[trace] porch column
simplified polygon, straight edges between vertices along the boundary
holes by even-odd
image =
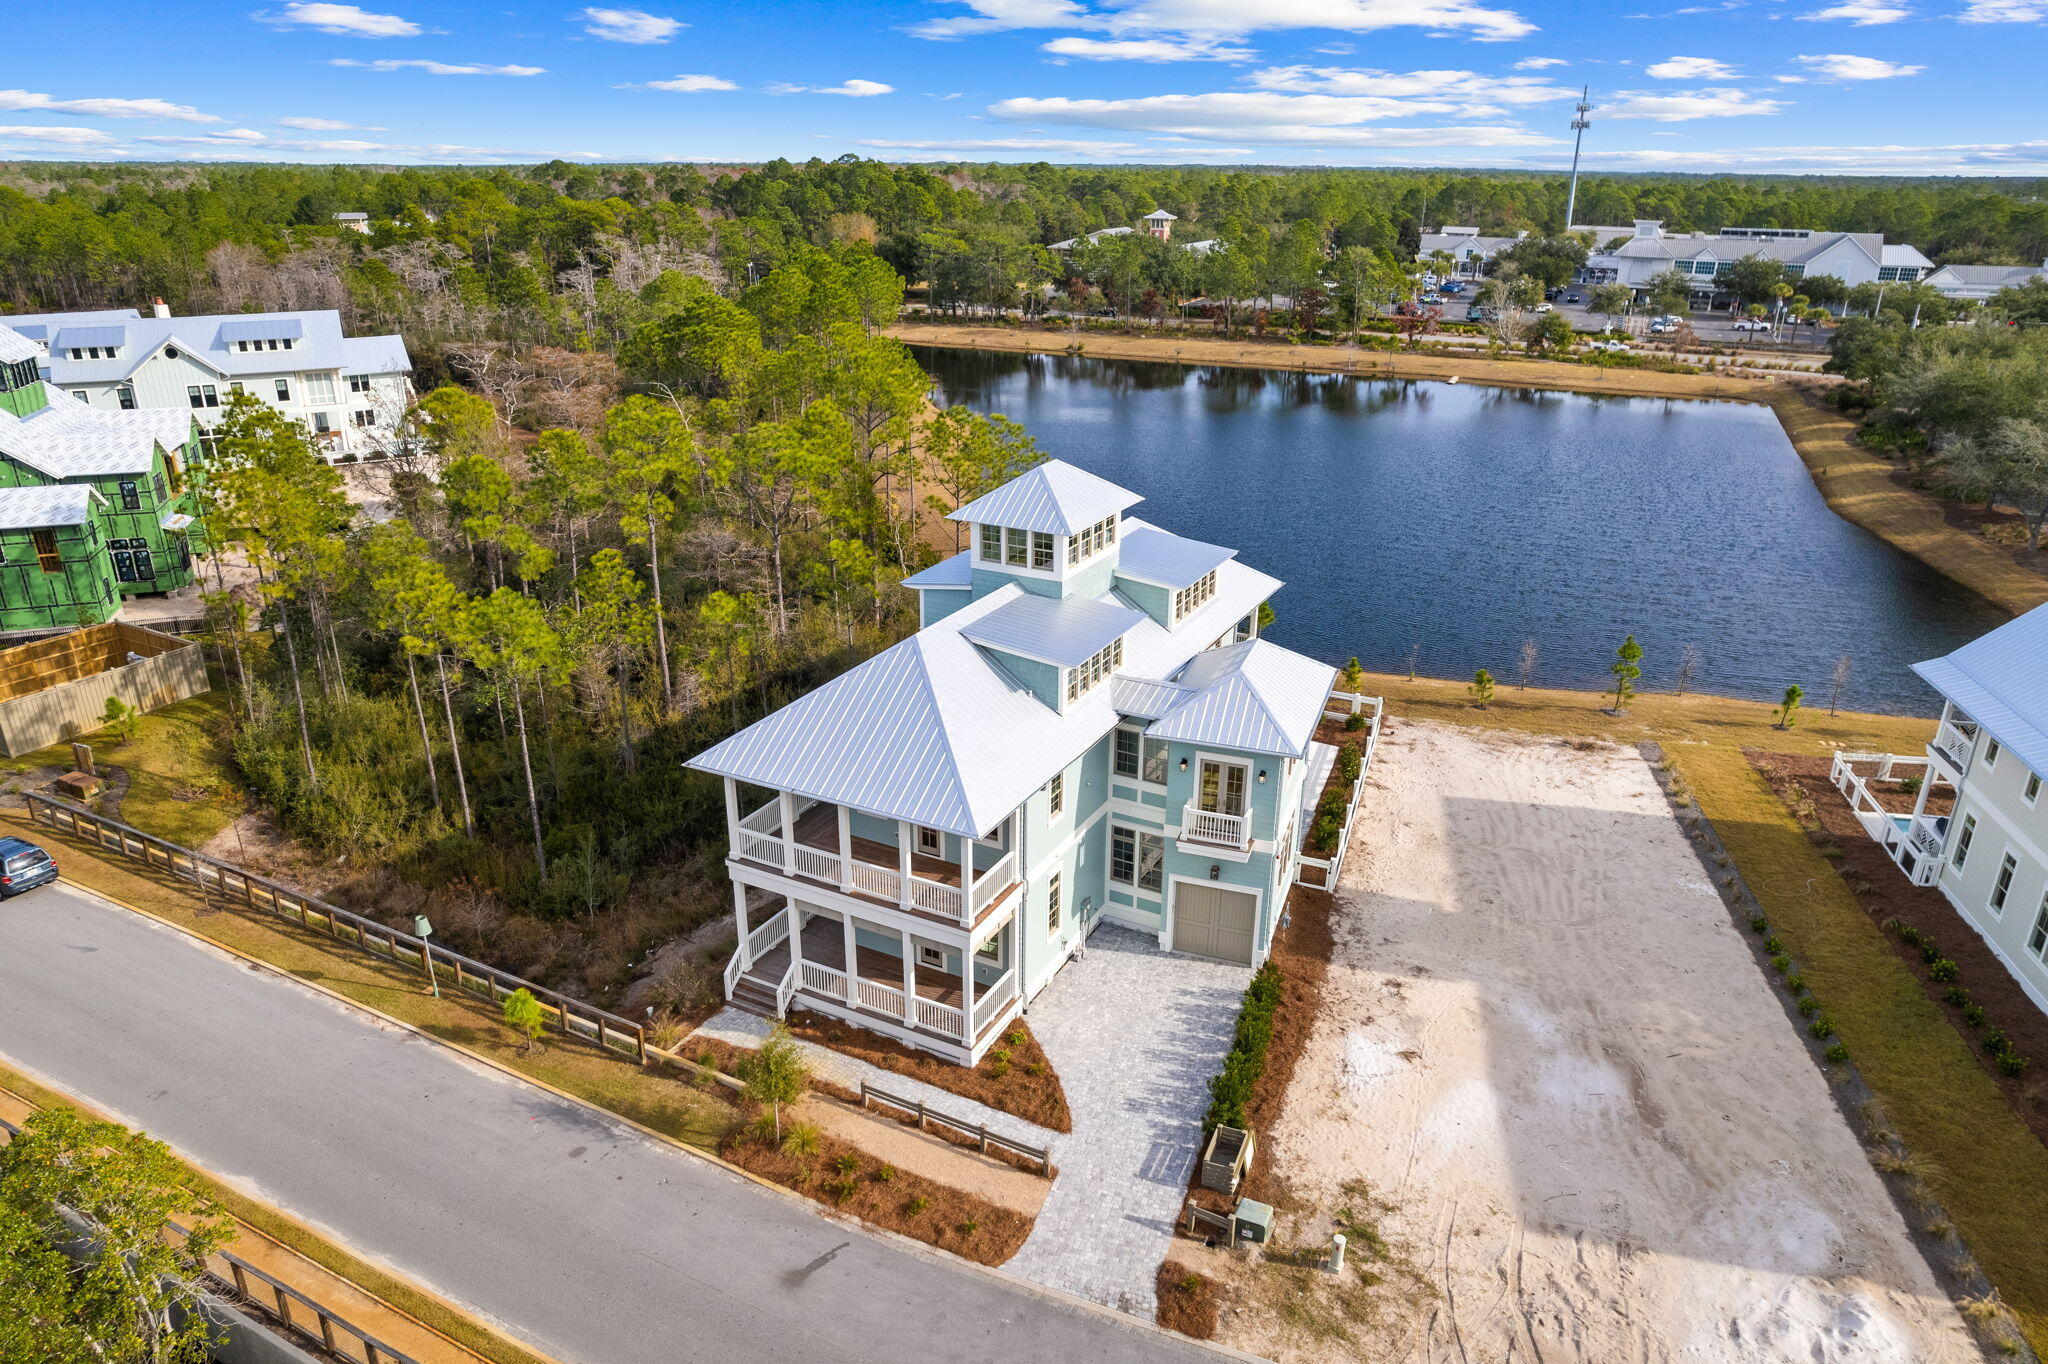
[[[973,907],[974,860],[973,856],[974,840],[963,836],[960,841],[961,909],[961,922],[971,926],[974,918]]]
[[[1923,814],[1935,777],[1935,764],[1929,760],[1923,769],[1923,776],[1916,794],[1916,800],[1912,816],[1916,826]]]
[[[852,890],[851,866],[853,854],[850,831],[850,809],[842,803],[836,806],[837,818],[837,843],[840,860],[839,878],[841,891],[849,894]]]
[[[904,995],[904,1021],[907,1026],[916,1026],[915,951],[912,939],[907,931],[899,930],[902,955],[902,988]]]
[[[737,853],[739,846],[740,812],[738,802],[737,782],[734,778],[726,777],[723,781],[725,805],[728,828],[728,843],[729,853]]]
[[[794,809],[793,797],[786,789],[777,793],[783,848],[783,870],[789,874],[795,874],[797,867],[795,856]]]
[[[911,825],[906,821],[898,820],[897,825],[898,841],[899,907],[907,909],[911,906],[912,857],[911,848],[914,835]]]
[[[975,996],[974,963],[977,955],[970,936],[969,943],[963,951],[962,976],[963,1041],[971,1049],[977,1036],[974,1022],[974,1000]]]
[[[849,1007],[857,1007],[859,1002],[857,958],[857,948],[853,917],[842,911],[841,916],[845,972],[846,976],[845,991],[846,1001]]]
[[[745,968],[750,968],[752,964],[748,943],[749,933],[746,910],[746,887],[735,880],[733,886],[737,934],[738,951]]]
[[[787,902],[790,918],[790,931],[789,938],[792,969],[796,972],[797,988],[801,989],[803,976],[802,931],[803,909],[800,903],[791,898]]]

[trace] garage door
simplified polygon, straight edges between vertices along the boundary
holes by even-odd
[[[1173,943],[1175,950],[1245,964],[1251,964],[1257,911],[1256,895],[1209,885],[1178,883],[1175,894]]]

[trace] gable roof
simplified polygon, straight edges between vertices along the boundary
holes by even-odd
[[[1191,693],[1148,729],[1148,737],[1291,757],[1303,756],[1319,721],[1337,670],[1261,639],[1255,639],[1198,653],[1174,680]]]
[[[0,408],[0,451],[52,479],[149,473],[157,447],[174,450],[187,442],[191,435],[192,415],[182,408],[113,411],[93,408],[62,390],[49,390],[47,406],[21,419]]]
[[[2035,773],[2048,775],[2048,606],[2039,606],[1942,657],[1912,665],[1915,672],[1967,714]]]
[[[1119,544],[1117,575],[1137,581],[1173,589],[1189,586],[1236,555],[1236,550],[1171,534],[1147,523],[1133,519],[1127,522]]]
[[[0,327],[0,363],[16,363],[23,360],[41,360],[42,352],[32,339],[5,327]]]
[[[80,525],[90,517],[90,503],[98,495],[89,484],[0,488],[0,530],[34,529]]]
[[[1040,463],[989,493],[947,514],[949,519],[1066,535],[1072,534],[1142,501],[1143,497],[1062,460],[1054,459]]]

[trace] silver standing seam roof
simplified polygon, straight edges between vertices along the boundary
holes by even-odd
[[[964,589],[972,586],[972,552],[962,551],[902,580],[902,585],[915,589]]]
[[[1117,576],[1171,589],[1187,587],[1235,556],[1236,550],[1170,534],[1134,518],[1128,518],[1125,525],[1120,545]]]
[[[1066,668],[1081,665],[1122,636],[1147,615],[1140,611],[1099,599],[1076,597],[1060,600],[1027,592],[960,628],[960,635],[980,645]]]
[[[2048,606],[2040,606],[1939,658],[1912,665],[1913,671],[1955,704],[2033,772],[2048,777]]]
[[[1261,639],[1256,638],[1198,653],[1175,680],[1192,693],[1148,729],[1147,737],[1297,758],[1304,755],[1320,720],[1336,669]]]
[[[306,310],[284,313],[155,317],[128,310],[0,317],[0,326],[15,329],[35,341],[50,340],[49,355],[38,355],[51,381],[60,385],[125,381],[165,346],[173,346],[225,377],[333,369],[349,373],[408,373],[412,366],[400,337],[344,338],[338,311]],[[71,346],[115,346],[115,358],[71,360],[66,352]],[[291,349],[237,351],[237,341],[281,341],[293,340]],[[91,342],[66,341],[79,329],[89,329],[103,339]]]
[[[1037,465],[989,493],[949,513],[948,519],[1066,535],[1076,533],[1143,500],[1142,496],[1056,458]]]

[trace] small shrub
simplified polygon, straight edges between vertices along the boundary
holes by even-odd
[[[1995,1064],[2000,1073],[2011,1078],[2017,1078],[2025,1072],[2030,1062],[2030,1058],[2015,1051],[2009,1049],[1996,1057]]]
[[[1353,782],[1357,780],[1362,770],[1362,756],[1357,742],[1347,740],[1340,746],[1334,767],[1340,785],[1347,790]]]
[[[1825,1039],[1835,1035],[1835,1027],[1830,1019],[1823,1013],[1814,1017],[1808,1024],[1808,1030],[1816,1039]]]
[[[1027,1064],[1026,1068],[1026,1073],[1034,1077],[1042,1076],[1045,1072],[1045,1065],[1041,1062],[1035,1061]]]
[[[1786,975],[1784,982],[1786,987],[1795,997],[1804,993],[1806,988],[1803,976],[1799,973],[1793,972]]]
[[[1779,953],[1770,957],[1770,964],[1773,970],[1779,974],[1783,975],[1789,972],[1792,964],[1792,959],[1784,953]]]
[[[1762,946],[1766,952],[1775,955],[1782,953],[1784,948],[1782,941],[1774,934],[1765,937]]]
[[[958,1223],[957,1230],[963,1236],[971,1236],[978,1228],[979,1224],[978,1219],[970,1219]]]
[[[1968,990],[1958,985],[1951,985],[1943,994],[1944,1001],[1952,1006],[1967,1007],[1971,1005],[1972,998]]]
[[[829,1181],[822,1186],[822,1190],[836,1201],[843,1201],[855,1194],[859,1185],[851,1178],[843,1177]]]
[[[757,1142],[770,1145],[777,1143],[779,1138],[778,1125],[772,1114],[763,1113],[750,1120],[745,1129],[747,1136]]]
[[[904,1204],[906,1212],[912,1215],[918,1215],[924,1213],[929,1208],[929,1199],[923,1196],[914,1196]]]
[[[1012,1053],[1006,1047],[998,1047],[991,1050],[988,1055],[990,1060],[997,1063],[1008,1063],[1011,1059]]]
[[[1937,943],[1932,938],[1923,936],[1920,946],[1922,962],[1929,965],[1943,959],[1943,955]]]
[[[895,1179],[897,1172],[893,1165],[885,1163],[877,1168],[873,1173],[874,1180],[879,1183],[890,1183]]]
[[[720,1068],[718,1057],[715,1052],[707,1048],[699,1052],[696,1059],[698,1064],[705,1069],[714,1072],[718,1072]]]
[[[780,1147],[783,1154],[798,1157],[813,1157],[818,1151],[820,1139],[819,1129],[813,1124],[800,1121],[791,1123],[783,1136]]]
[[[999,1060],[992,1063],[990,1067],[991,1076],[998,1079],[1006,1077],[1011,1072],[1011,1063],[1007,1060]]]
[[[1880,927],[1886,931],[1897,933],[1902,932],[1905,926],[1902,920],[1897,915],[1887,916],[1887,917],[1880,921]]]
[[[1029,1038],[1022,1028],[1013,1028],[1006,1033],[1004,1040],[1011,1047],[1022,1047]]]
[[[859,1168],[859,1158],[849,1153],[843,1153],[831,1159],[829,1163],[830,1167],[834,1172],[843,1176],[853,1175]]]
[[[1961,1012],[1965,1024],[1973,1029],[1978,1029],[1984,1027],[1988,1018],[1986,1010],[1982,1006],[1971,1003],[1964,1006]]]
[[[1818,1012],[1820,1006],[1818,1001],[1811,995],[1801,996],[1797,1002],[1796,1007],[1802,1016],[1811,1016]]]
[[[1995,1057],[2004,1053],[2009,1049],[2010,1043],[2007,1034],[2001,1029],[1994,1027],[1985,1031],[1981,1044],[1985,1052]]]
[[[1764,915],[1759,914],[1751,917],[1749,921],[1749,926],[1752,931],[1758,933],[1765,933],[1768,928],[1768,920]]]
[[[1898,929],[1901,939],[1909,945],[1918,946],[1924,941],[1925,936],[1916,927],[1901,924]],[[1895,925],[1898,920],[1894,920]]]
[[[1352,714],[1346,718],[1343,724],[1344,731],[1352,732],[1363,731],[1366,727],[1366,720],[1363,714]]]
[[[1281,999],[1281,979],[1279,965],[1270,961],[1261,966],[1246,990],[1231,1049],[1220,1072],[1209,1081],[1212,1101],[1204,1122],[1205,1131],[1221,1125],[1243,1128],[1247,1125],[1244,1111],[1263,1069],[1271,1039],[1273,1018]]]
[[[1845,1063],[1848,1059],[1849,1053],[1846,1045],[1836,1041],[1825,1050],[1824,1056],[1827,1061],[1837,1064]]]
[[[1959,968],[1951,959],[1940,958],[1928,965],[1928,973],[1931,979],[1937,982],[1953,982],[1959,974]]]

